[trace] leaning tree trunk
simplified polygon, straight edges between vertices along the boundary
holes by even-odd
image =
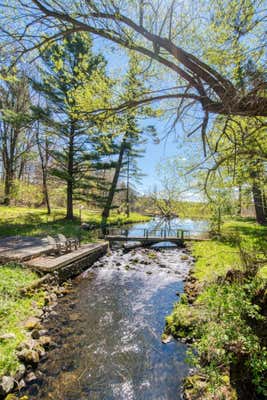
[[[130,159],[129,154],[128,152],[127,169],[127,178],[126,195],[126,214],[129,219],[130,213]]]
[[[47,209],[47,214],[50,215],[51,213],[51,209],[49,195],[47,181],[47,170],[49,155],[48,141],[46,137],[45,142],[45,154],[43,154],[39,136],[39,125],[38,123],[38,128],[36,134],[37,144],[41,163],[42,175],[42,186],[43,200],[42,204],[46,205]]]
[[[68,158],[68,164],[67,169],[68,173],[67,184],[67,202],[66,219],[71,220],[75,219],[74,218],[73,211],[73,168],[74,148],[74,139],[75,127],[74,123],[71,123],[71,127],[69,139]]]
[[[121,145],[118,160],[116,164],[115,172],[113,178],[109,191],[108,195],[102,214],[102,222],[103,226],[105,226],[110,213],[111,208],[113,200],[116,190],[120,173],[122,165],[123,158],[126,147],[125,142],[125,138],[124,138]]]
[[[252,186],[252,191],[254,204],[255,208],[256,218],[257,222],[262,225],[266,225],[267,222],[266,217],[265,209],[263,199],[263,195],[260,187],[258,183],[254,179]]]

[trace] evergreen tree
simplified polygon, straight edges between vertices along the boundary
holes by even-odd
[[[66,183],[67,189],[67,202],[66,219],[73,219],[73,203],[74,197],[81,198],[85,191],[93,187],[95,178],[92,172],[94,168],[99,168],[101,153],[97,149],[103,137],[99,132],[96,121],[84,117],[80,111],[78,105],[79,90],[86,84],[92,87],[91,95],[87,99],[92,107],[101,105],[109,89],[109,82],[106,76],[105,69],[106,63],[102,55],[94,55],[92,49],[92,39],[86,34],[78,33],[64,37],[63,42],[54,44],[42,54],[43,65],[40,72],[41,78],[40,82],[35,81],[33,87],[46,97],[50,110],[50,114],[44,122],[52,127],[58,142],[57,150],[53,152],[54,166],[51,172]]]

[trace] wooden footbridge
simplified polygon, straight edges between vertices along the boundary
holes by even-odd
[[[140,242],[144,245],[149,245],[158,243],[163,242],[170,242],[176,244],[181,244],[185,241],[195,241],[208,240],[209,236],[208,232],[200,231],[192,231],[181,229],[132,229],[134,230],[124,229],[112,228],[107,230],[105,237],[105,241],[106,240],[110,242],[122,241],[126,242],[130,241],[135,242]]]

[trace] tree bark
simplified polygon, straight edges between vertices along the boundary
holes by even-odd
[[[128,152],[127,169],[127,179],[126,196],[126,214],[128,218],[130,215],[130,201],[129,197],[130,185],[130,157]]]
[[[7,206],[10,205],[11,198],[11,194],[13,181],[13,175],[11,170],[7,169],[5,172],[4,189],[4,199],[3,204]]]
[[[69,141],[68,148],[68,162],[67,171],[68,175],[67,184],[67,202],[66,219],[71,220],[75,219],[74,218],[73,209],[73,172],[74,150],[74,143],[75,127],[75,123],[71,122]]]
[[[110,213],[111,208],[114,196],[116,190],[119,177],[122,165],[123,158],[126,147],[125,136],[121,144],[120,149],[118,160],[116,166],[115,171],[108,195],[102,214],[102,221],[103,225],[105,225]]]
[[[238,187],[238,204],[237,215],[240,216],[241,216],[242,212],[242,187],[240,184]]]
[[[266,225],[267,222],[266,217],[265,209],[263,199],[263,195],[260,187],[257,181],[255,180],[254,179],[252,186],[252,191],[255,209],[256,217],[257,222],[262,225]]]
[[[36,134],[36,138],[38,149],[39,155],[41,163],[42,175],[42,184],[43,200],[43,204],[45,204],[47,208],[47,214],[50,215],[51,213],[51,209],[49,195],[47,181],[47,170],[49,155],[49,149],[48,140],[49,139],[45,138],[45,151],[44,149],[45,154],[43,154],[39,135],[39,123],[38,125]]]

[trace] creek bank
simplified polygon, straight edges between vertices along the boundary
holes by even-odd
[[[185,282],[184,293],[174,308],[173,313],[166,318],[164,337],[171,335],[176,338],[190,344],[189,357],[193,366],[183,384],[183,400],[264,400],[267,394],[266,389],[267,362],[266,340],[267,288],[266,283],[255,275],[255,264],[247,265],[245,270],[231,269],[219,275],[212,281],[204,281],[196,278],[194,265],[191,269]],[[208,265],[213,266],[207,250],[205,259]]]
[[[47,320],[51,318],[56,314],[55,309],[59,298],[71,293],[72,282],[66,282],[61,286],[55,277],[50,276],[44,279],[35,282],[27,288],[20,291],[24,296],[36,289],[42,284],[42,289],[44,292],[44,302],[42,307],[36,307],[35,312],[35,316],[32,316],[23,322],[21,327],[26,333],[26,339],[17,346],[15,355],[20,363],[16,372],[12,375],[5,375],[0,378],[0,399],[13,400],[19,399],[24,400],[28,400],[29,396],[21,396],[20,393],[27,384],[39,384],[42,379],[42,374],[37,369],[38,365],[41,360],[45,359],[47,351],[57,347],[57,345],[48,334],[47,330],[44,329],[43,325]],[[0,336],[0,341],[7,341],[15,339],[15,335],[7,333]],[[48,279],[49,283],[45,283]]]

